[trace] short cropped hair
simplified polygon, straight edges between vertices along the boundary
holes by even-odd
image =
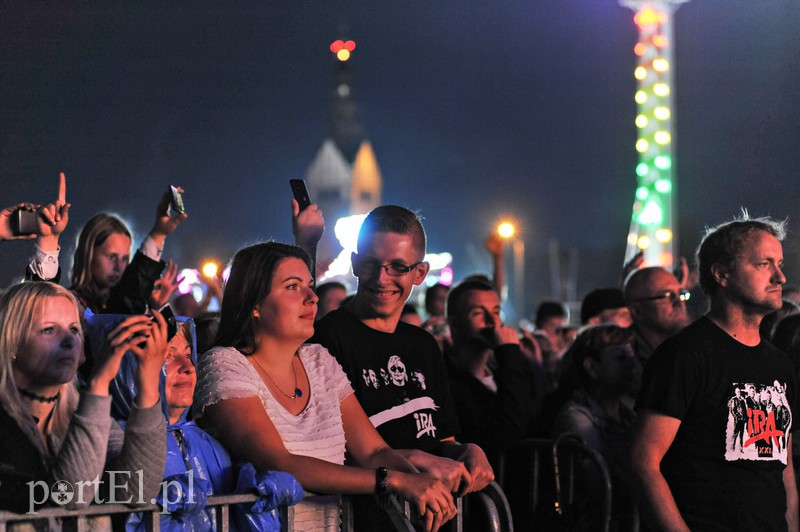
[[[550,318],[557,317],[567,317],[567,312],[562,303],[555,301],[544,301],[538,306],[535,317],[535,326],[540,329],[544,323]]]
[[[597,325],[588,327],[579,334],[563,358],[569,362],[574,373],[575,384],[586,386],[591,382],[591,378],[584,367],[584,359],[589,358],[598,360],[604,350],[610,347],[627,344],[633,346],[635,339],[632,329],[623,328],[613,325]]]
[[[324,297],[327,292],[338,289],[342,290],[347,291],[347,287],[342,283],[338,281],[330,281],[321,284],[317,286],[315,292],[320,300]]]
[[[709,295],[715,294],[718,286],[712,272],[712,266],[716,264],[731,266],[740,253],[745,241],[754,233],[758,231],[763,231],[773,236],[780,241],[784,239],[786,234],[786,220],[778,221],[768,217],[751,218],[745,209],[741,216],[712,228],[707,228],[705,233],[696,251],[696,260],[699,272],[699,280],[703,292]]]
[[[470,291],[492,291],[497,292],[493,284],[478,278],[472,278],[462,282],[449,291],[447,299],[447,316],[451,318],[456,317],[461,317],[465,311],[463,307],[466,296]]]
[[[424,256],[426,249],[426,235],[420,217],[415,213],[403,207],[392,205],[384,205],[376,208],[368,214],[360,228],[357,243],[358,252],[361,252],[369,246],[370,240],[375,233],[388,232],[411,236],[416,250]]]

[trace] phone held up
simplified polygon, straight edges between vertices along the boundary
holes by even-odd
[[[12,213],[10,220],[11,228],[13,235],[18,236],[35,234],[37,231],[37,227],[36,212],[23,208],[19,208]]]
[[[172,209],[181,214],[185,214],[186,211],[182,196],[177,186],[171,185],[170,190],[172,195],[171,206]]]
[[[294,198],[299,204],[300,211],[302,211],[309,206],[311,202],[305,182],[301,179],[290,179],[290,183]]]

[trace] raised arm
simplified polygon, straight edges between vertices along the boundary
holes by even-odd
[[[656,530],[689,531],[688,527],[680,514],[670,489],[660,470],[661,461],[672,443],[681,423],[678,419],[648,411],[644,411],[640,414],[631,448],[631,457],[634,482],[637,487],[634,491],[639,500],[639,507],[648,525]]]

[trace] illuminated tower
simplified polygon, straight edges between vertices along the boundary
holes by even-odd
[[[633,49],[638,61],[633,74],[637,81],[637,89],[635,96],[637,107],[636,125],[638,134],[635,147],[638,153],[638,163],[636,167],[637,185],[625,261],[630,260],[640,249],[644,251],[645,264],[672,267],[675,248],[674,229],[677,221],[674,200],[674,192],[672,135],[673,101],[672,74],[674,67],[672,56],[673,32],[671,16],[679,5],[689,0],[620,0],[620,5],[635,10],[634,21],[639,29],[639,40]]]
[[[333,230],[336,220],[356,214],[365,214],[381,204],[382,176],[370,142],[365,138],[362,126],[357,119],[357,109],[353,88],[353,70],[349,61],[356,46],[354,41],[337,40],[330,45],[330,51],[335,54],[337,60],[334,67],[328,135],[306,172],[305,178],[312,201],[316,202],[322,210],[331,230],[326,231],[318,247],[318,258],[322,264],[336,257],[341,249]]]

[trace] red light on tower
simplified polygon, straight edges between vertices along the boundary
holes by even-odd
[[[349,60],[351,53],[356,47],[356,43],[352,40],[344,41],[340,40],[336,40],[330,45],[330,49],[332,53],[336,54],[337,58],[338,59],[343,62]]]

